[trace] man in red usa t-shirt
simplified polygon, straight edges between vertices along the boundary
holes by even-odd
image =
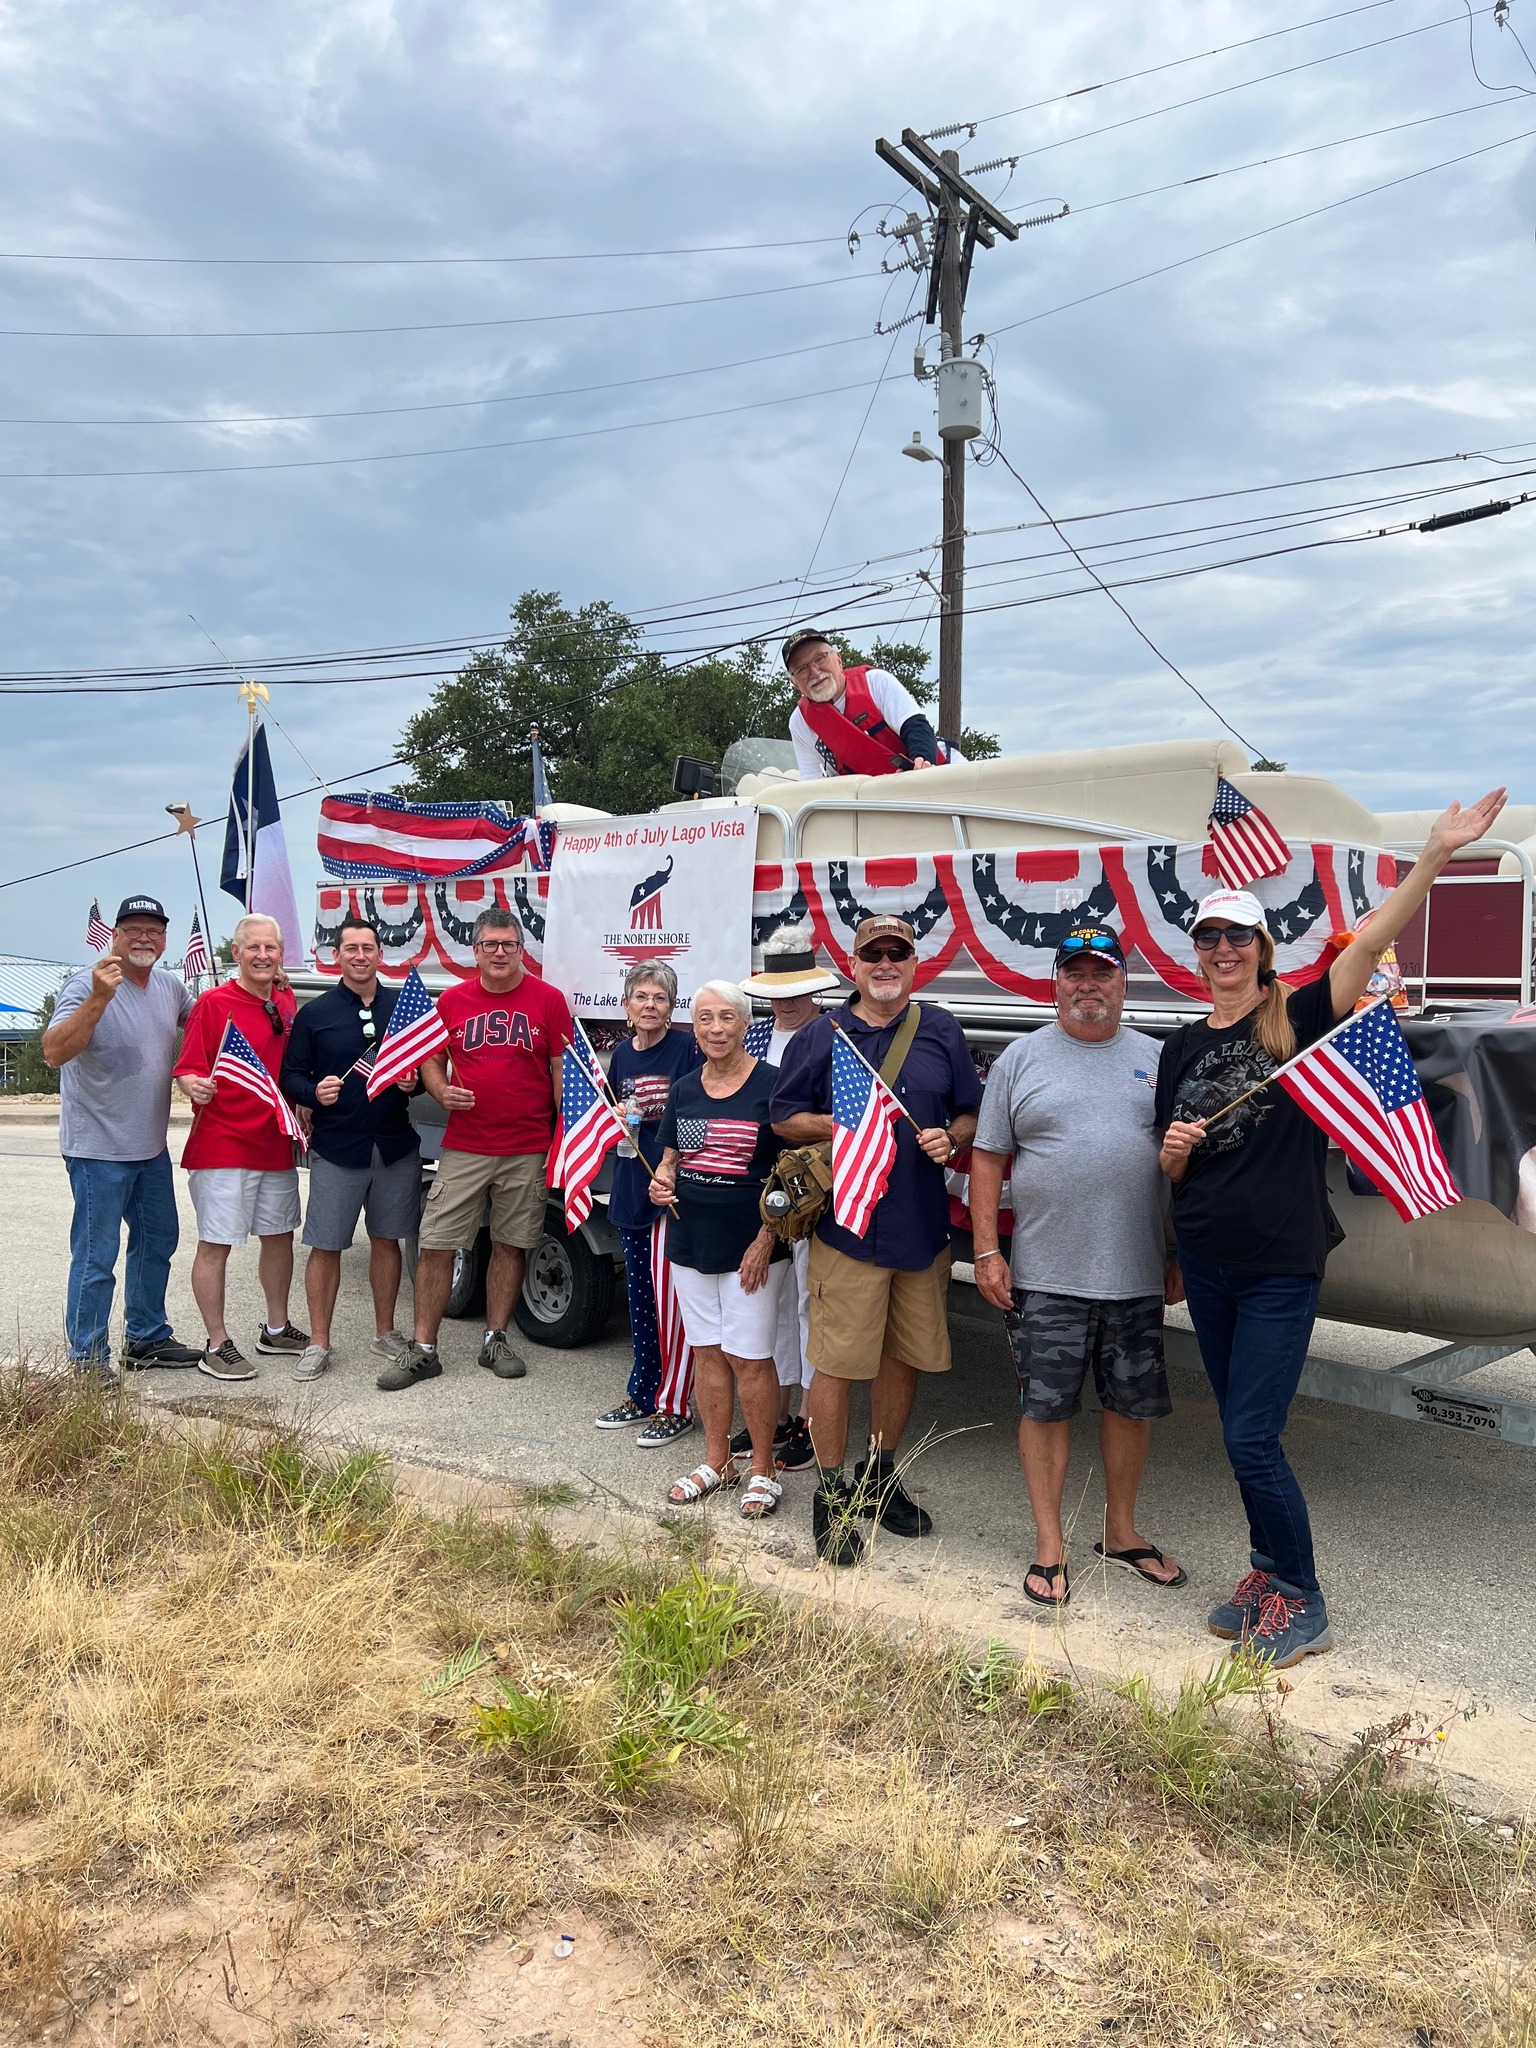
[[[489,1209],[492,1250],[486,1277],[487,1324],[478,1363],[502,1379],[523,1377],[527,1366],[507,1341],[507,1327],[525,1275],[526,1255],[543,1235],[546,1194],[544,1167],[556,1117],[561,1057],[574,1033],[565,997],[525,971],[522,927],[512,911],[495,905],[477,918],[472,941],[479,977],[449,988],[436,1005],[449,1034],[449,1051],[423,1062],[420,1077],[427,1090],[449,1113],[437,1175],[424,1205],[418,1241],[414,1340],[409,1350],[377,1376],[381,1390],[400,1391],[442,1374],[436,1339],[451,1290],[454,1250],[471,1248]]]

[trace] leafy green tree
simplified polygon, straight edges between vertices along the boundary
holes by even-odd
[[[884,669],[904,685],[920,705],[935,705],[938,684],[927,675],[931,657],[921,645],[877,638],[865,654],[839,635],[829,634],[845,666],[864,665]],[[961,754],[971,761],[996,757],[1002,752],[996,734],[965,727],[958,736]]]
[[[37,1032],[9,1048],[8,1077],[4,1092],[18,1094],[58,1094],[60,1090],[59,1072],[47,1064],[42,1055],[42,1040],[52,1018],[57,996],[48,994],[36,1012]]]
[[[404,729],[399,751],[410,772],[399,793],[420,801],[499,799],[526,813],[532,802],[531,729],[537,729],[554,797],[620,814],[642,812],[670,799],[673,763],[680,754],[718,762],[731,742],[749,736],[786,738],[794,691],[775,656],[759,643],[670,669],[659,655],[644,648],[639,630],[627,616],[603,600],[572,610],[553,592],[527,591],[513,605],[509,638],[499,651],[475,655],[456,676],[442,683]],[[866,655],[838,640],[845,659],[888,668],[926,704],[935,694],[924,674],[929,658],[921,646],[876,640]],[[998,752],[993,735],[966,733],[961,746],[973,759]]]

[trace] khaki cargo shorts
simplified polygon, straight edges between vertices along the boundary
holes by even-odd
[[[950,1251],[946,1248],[931,1267],[915,1272],[889,1269],[851,1258],[813,1237],[809,1257],[809,1359],[815,1370],[840,1379],[870,1381],[876,1377],[882,1355],[889,1355],[922,1372],[945,1372],[951,1368],[951,1354],[947,1318]]]
[[[444,1150],[422,1210],[418,1240],[419,1250],[465,1250],[473,1245],[488,1207],[492,1241],[530,1251],[544,1235],[546,1192],[544,1154],[497,1156]]]

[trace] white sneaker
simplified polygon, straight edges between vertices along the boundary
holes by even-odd
[[[392,1329],[388,1334],[376,1337],[369,1346],[372,1354],[388,1360],[394,1360],[404,1355],[411,1347],[411,1340]]]
[[[331,1357],[331,1350],[327,1347],[311,1343],[294,1362],[293,1376],[296,1381],[313,1381],[327,1370]]]

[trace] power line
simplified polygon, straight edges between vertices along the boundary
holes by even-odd
[[[1391,179],[1173,261],[988,331],[990,339],[1099,299],[1298,224],[1311,220],[1363,199],[1473,159],[1536,135],[1534,128]]]
[[[1018,160],[1022,161],[1062,147],[1109,133],[1269,82],[1428,33],[1446,25],[1459,25],[1463,17],[1458,13],[1358,45],[1285,67],[1155,108],[1017,152]],[[1478,12],[1491,13],[1491,7],[1483,7]]]
[[[90,865],[150,846],[167,842],[180,836],[179,828],[174,831],[157,834],[145,840],[102,851],[35,873],[0,881],[0,889],[7,889]],[[347,771],[345,776],[334,778],[333,782],[350,781],[360,776],[378,773],[407,764],[395,759],[355,771]],[[317,781],[280,797],[279,802],[291,801],[327,786]]]
[[[227,256],[17,251],[0,251],[0,260],[51,263],[85,263],[225,267],[406,267],[508,265],[653,259],[811,247],[846,242],[843,234],[784,240],[623,251],[528,253],[481,255],[301,257],[295,256]]]
[[[1038,101],[958,125],[965,127],[980,127],[1140,79],[1312,28],[1394,4],[1394,0],[1365,0],[1365,4],[1261,34],[1232,43],[1157,64],[1048,97]]]
[[[639,430],[719,418],[870,388],[868,379],[845,384],[692,413],[482,443],[327,458],[289,458],[278,461],[236,464],[182,465],[132,469],[96,469],[33,471],[0,471],[0,481],[46,481],[156,478],[302,470],[423,460],[470,453],[548,445]],[[899,377],[879,380],[893,382],[905,381]]]
[[[284,424],[430,413],[593,394],[765,364],[877,339],[874,331],[722,363],[690,367],[590,385],[523,392],[494,393],[456,401],[426,402],[406,405],[285,414],[94,418],[0,418],[0,426],[34,426],[91,428],[187,426],[236,427],[251,424]]]
[[[468,320],[282,330],[226,330],[172,331],[0,329],[0,338],[80,339],[94,341],[188,341],[339,337],[493,329],[666,310],[756,299],[845,284],[881,274],[877,272],[850,272],[842,276],[671,301],[637,303],[631,305]]]

